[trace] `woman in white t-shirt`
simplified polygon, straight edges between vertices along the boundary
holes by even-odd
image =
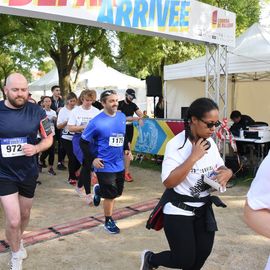
[[[61,142],[66,153],[67,153],[68,159],[68,168],[69,172],[68,181],[71,184],[76,184],[77,180],[76,172],[80,169],[81,165],[79,161],[77,159],[73,152],[73,148],[72,141],[74,133],[69,131],[67,124],[73,109],[77,103],[77,97],[75,93],[71,92],[67,95],[66,102],[66,106],[61,108],[58,115],[57,122],[57,128],[61,130],[62,130],[61,135]]]
[[[67,126],[70,132],[75,132],[73,139],[73,149],[76,153],[81,151],[77,151],[76,149],[79,149],[79,139],[83,130],[84,130],[90,120],[100,113],[98,109],[92,106],[92,103],[94,99],[94,93],[90,90],[84,90],[80,95],[78,103],[80,105],[73,109],[68,121]],[[82,186],[84,186],[86,195],[86,202],[88,205],[92,204],[91,188],[90,181],[91,170],[91,166],[86,160],[82,160],[82,166],[76,189],[77,192],[80,197],[83,197]]]
[[[172,139],[167,144],[162,167],[162,181],[165,187],[171,191],[168,201],[163,207],[164,219],[164,231],[169,244],[170,249],[156,254],[148,250],[143,251],[141,258],[141,270],[155,269],[160,266],[164,266],[168,268],[186,269],[193,270],[201,269],[207,258],[210,254],[213,246],[215,232],[217,229],[213,211],[211,205],[213,197],[209,196],[209,186],[204,183],[204,177],[210,177],[218,181],[221,186],[225,187],[232,175],[232,171],[226,168],[215,143],[211,137],[215,131],[215,127],[219,125],[219,114],[218,107],[215,102],[207,98],[201,98],[196,100],[190,105],[185,122],[185,130],[177,135]],[[219,200],[220,204],[218,206],[226,206]]]
[[[51,106],[51,99],[49,96],[45,96],[43,99],[43,103],[44,109],[46,113],[48,119],[50,123],[54,138],[52,146],[41,154],[40,159],[40,166],[44,167],[46,166],[45,163],[46,158],[48,157],[48,164],[49,164],[48,168],[48,172],[49,174],[54,176],[56,174],[53,168],[55,152],[55,124],[57,117],[56,112],[50,108]]]
[[[260,166],[248,192],[247,197],[246,203],[244,209],[244,217],[247,224],[249,226],[255,231],[260,234],[266,237],[270,238],[270,152],[268,154]],[[269,258],[265,270],[270,270],[270,256]]]

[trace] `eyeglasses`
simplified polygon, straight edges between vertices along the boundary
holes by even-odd
[[[211,129],[211,128],[220,126],[221,122],[220,121],[214,122],[207,122],[202,119],[199,119],[200,121],[206,124],[207,128]]]
[[[102,93],[101,94],[100,99],[102,99],[107,96],[114,94],[116,94],[116,91],[112,90],[107,90]]]

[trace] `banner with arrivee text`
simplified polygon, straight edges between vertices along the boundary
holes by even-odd
[[[235,27],[236,17],[235,13],[193,0],[0,0],[0,13],[30,17],[52,20],[102,27],[107,29],[130,32],[141,34],[165,37],[178,40],[195,41],[211,43],[229,46],[235,46]]]

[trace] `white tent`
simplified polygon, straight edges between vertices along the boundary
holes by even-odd
[[[58,75],[57,69],[55,68],[46,74],[41,78],[33,82],[29,85],[29,88],[30,92],[42,92],[42,96],[43,95],[47,93],[48,95],[47,91],[50,91],[52,86],[57,85],[59,84]]]
[[[93,66],[91,70],[83,72],[79,77],[79,81],[75,90],[76,94],[80,94],[80,93],[86,86],[90,89],[94,89],[98,92],[98,96],[104,90],[109,89],[113,89],[117,91],[121,100],[122,98],[123,100],[125,91],[128,88],[133,88],[136,93],[136,103],[141,110],[146,110],[148,102],[147,102],[145,81],[136,78],[122,73],[112,68],[107,66],[99,59],[95,57],[93,62]],[[32,94],[34,98],[39,98],[42,94],[51,95],[50,89],[54,85],[59,84],[58,75],[57,69],[53,69],[39,80],[35,81],[29,85],[29,89]]]
[[[139,79],[122,73],[112,68],[107,66],[99,59],[95,56],[92,69],[83,73],[79,77],[79,82],[76,88],[76,94],[79,94],[82,90],[82,89],[86,87],[90,89],[95,89],[99,96],[101,92],[107,89],[112,89],[117,91],[120,100],[124,98],[125,92],[127,88],[131,88],[135,90],[136,94],[136,103],[141,110],[146,110],[148,102],[147,102],[145,81]]]
[[[236,39],[236,47],[233,49],[229,49],[228,58],[228,70],[230,80],[228,84],[228,92],[229,96],[228,105],[228,113],[234,109],[239,109],[242,113],[251,115],[256,120],[270,122],[270,104],[268,101],[270,97],[270,29],[262,27],[258,24],[254,24],[243,34]],[[165,66],[164,71],[164,80],[166,81],[167,95],[168,118],[177,118],[181,117],[180,113],[181,107],[187,107],[196,98],[204,95],[204,77],[206,73],[205,66],[205,57],[201,57],[196,59],[187,61],[183,63],[173,65]]]

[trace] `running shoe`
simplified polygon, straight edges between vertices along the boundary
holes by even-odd
[[[95,207],[99,206],[101,199],[100,192],[100,188],[99,184],[95,184],[93,188],[93,195],[94,193],[93,202],[94,206],[97,206]]]
[[[125,181],[128,182],[132,182],[133,180],[132,175],[131,177],[130,173],[125,173]]]
[[[26,259],[27,257],[27,252],[25,248],[24,247],[23,241],[22,239],[20,243],[20,247],[21,255],[22,259]]]
[[[111,234],[116,234],[120,233],[120,230],[115,223],[116,222],[112,219],[111,219],[107,222],[105,222],[104,226],[105,230],[109,232]]]
[[[10,268],[8,269],[13,270],[22,270],[22,262],[23,260],[21,256],[15,257],[16,256],[12,256],[11,259],[9,266],[10,264]]]
[[[67,168],[64,164],[60,163],[57,165],[57,169],[60,170],[66,170]]]
[[[144,250],[141,254],[141,263],[140,270],[150,270],[157,269],[155,268],[149,264],[149,257],[154,253],[148,250]]]
[[[67,181],[70,185],[75,186],[77,185],[77,180],[72,179],[68,179]]]
[[[83,198],[85,194],[84,195],[83,188],[79,188],[77,185],[75,188],[75,191],[80,198]]]
[[[85,197],[86,203],[87,205],[91,206],[93,203],[93,198],[91,194],[87,194]]]
[[[55,176],[56,174],[54,170],[52,169],[54,168],[50,168],[48,171],[49,174]]]

